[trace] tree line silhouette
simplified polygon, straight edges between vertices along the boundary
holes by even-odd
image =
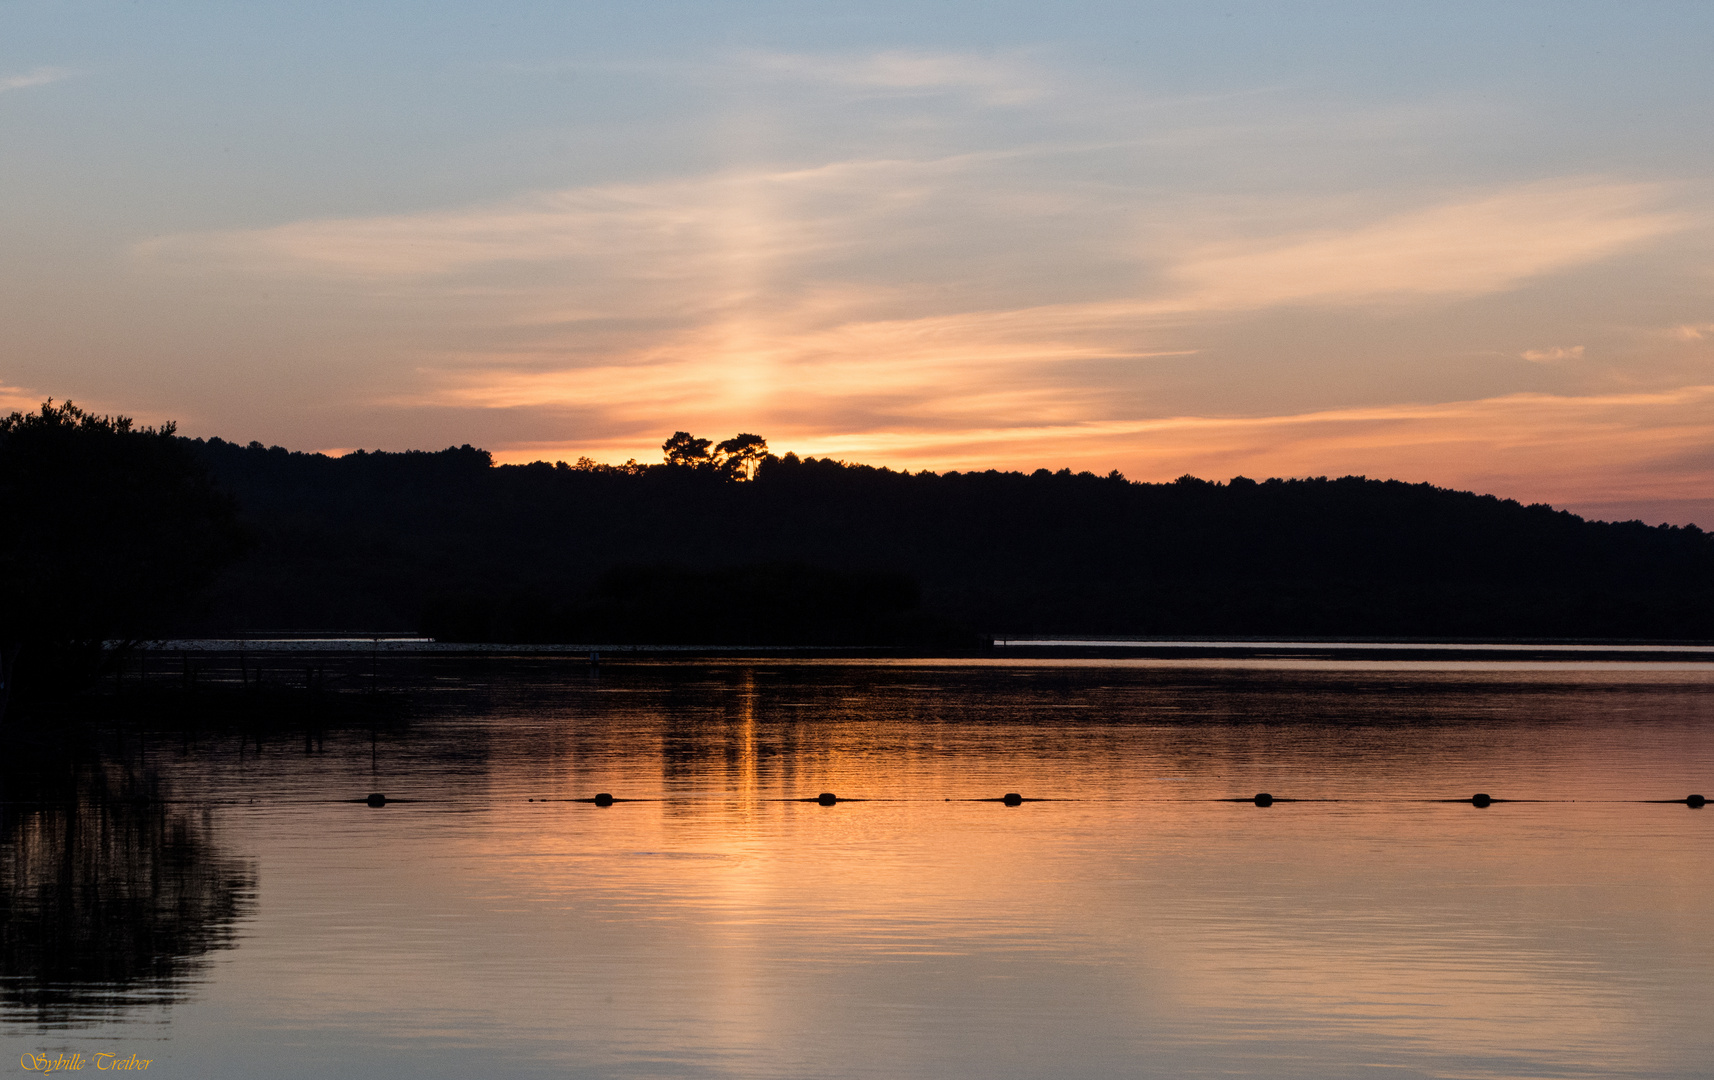
[[[765,440],[748,434],[717,444],[679,431],[664,446],[662,463],[495,466],[486,452],[465,446],[434,453],[358,453],[338,458],[211,440],[191,443],[221,487],[238,498],[259,548],[222,578],[208,615],[244,626],[398,626],[452,640],[965,646],[987,635],[1061,634],[1697,638],[1714,636],[1714,538],[1697,528],[1593,522],[1541,505],[1366,477],[1144,483],[1063,471],[914,473],[767,451]]]
[[[339,457],[178,435],[54,404],[0,420],[0,497],[16,511],[0,538],[0,651],[12,672],[23,641],[59,641],[61,665],[111,639],[253,630],[418,630],[449,641],[974,647],[988,635],[1138,635],[1714,638],[1714,537],[1695,527],[1592,522],[1550,507],[1414,484],[1359,477],[1142,483],[1072,471],[914,473],[769,451],[765,439],[746,433],[718,443],[679,431],[664,443],[661,463],[495,465],[487,452],[466,445],[437,452],[358,452]]]

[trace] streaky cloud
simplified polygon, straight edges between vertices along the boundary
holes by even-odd
[[[1187,310],[1233,310],[1292,304],[1342,304],[1417,297],[1472,296],[1504,291],[1530,279],[1603,259],[1697,224],[1694,216],[1657,209],[1666,192],[1662,185],[1573,179],[1519,185],[1470,199],[1442,203],[1375,222],[1262,241],[1249,238],[1212,243],[1188,252],[1172,273],[1184,290],[1166,303]]]
[[[1550,348],[1526,350],[1520,354],[1521,358],[1536,363],[1551,363],[1570,359],[1579,360],[1583,358],[1585,351],[1585,346],[1581,345],[1569,346],[1556,346]]]
[[[574,413],[585,436],[566,452],[599,454],[612,436],[645,457],[662,421],[793,437],[803,448],[919,467],[970,467],[1074,459],[1142,475],[1174,475],[1193,467],[1238,472],[1341,472],[1356,468],[1447,482],[1505,462],[1510,482],[1578,493],[1638,485],[1681,492],[1701,474],[1675,467],[1670,482],[1641,476],[1621,465],[1709,426],[1663,421],[1658,431],[1609,430],[1601,416],[1664,418],[1671,402],[1580,397],[1500,397],[1474,405],[1397,406],[1252,419],[1151,417],[1144,388],[1115,397],[1113,380],[1166,363],[1195,361],[1217,329],[1236,317],[1296,309],[1390,312],[1501,295],[1534,281],[1596,265],[1695,226],[1698,218],[1669,208],[1669,186],[1578,176],[1443,195],[1388,214],[1364,204],[1330,216],[1325,198],[1307,209],[1288,200],[1188,199],[1167,228],[1140,222],[1137,192],[1060,190],[988,156],[855,160],[539,193],[497,204],[429,213],[306,221],[263,229],[165,237],[137,248],[140,265],[178,274],[248,275],[342,292],[359,311],[423,313],[424,329],[400,335],[414,370],[372,403],[377,409]],[[1577,357],[1575,345],[1510,350],[1544,368]],[[1531,448],[1528,432],[1559,432],[1574,412],[1593,434],[1548,438],[1552,451]],[[1106,270],[1084,281],[1044,270],[1099,262]],[[1014,244],[1008,236],[1033,217],[1057,222]],[[1282,229],[1278,223],[1312,217],[1322,227]],[[931,266],[927,288],[900,278]],[[1587,477],[1566,475],[1564,461],[1583,461]],[[1587,447],[1606,446],[1599,469]]]
[[[70,69],[43,66],[16,75],[0,76],[0,92],[15,90],[45,85],[69,78],[74,74]]]
[[[869,94],[913,94],[954,91],[968,93],[989,104],[1018,104],[1035,100],[1050,91],[1049,76],[1018,56],[989,56],[967,53],[943,53],[907,50],[888,50],[863,54],[812,54],[755,52],[740,57],[751,71],[767,76],[857,90]]]

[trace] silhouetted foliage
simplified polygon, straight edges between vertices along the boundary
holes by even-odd
[[[667,467],[711,472],[727,480],[749,480],[768,452],[766,440],[760,436],[743,433],[714,445],[710,439],[693,437],[689,432],[678,431],[663,444],[663,460]],[[579,469],[603,469],[587,459],[579,459]],[[632,473],[643,471],[630,461],[624,469]]]
[[[711,439],[692,437],[689,432],[678,431],[663,444],[664,461],[667,465],[694,468],[709,467],[713,463],[710,451]]]
[[[765,458],[768,452],[766,440],[760,436],[742,433],[715,446],[714,466],[728,477],[742,480],[751,478],[755,470]]]
[[[255,553],[221,580],[219,612],[228,627],[431,628],[449,637],[542,640],[776,641],[947,640],[948,626],[1006,636],[1046,634],[1701,638],[1714,636],[1714,539],[1698,528],[1591,522],[1549,507],[1365,477],[1132,483],[1116,473],[910,473],[792,455],[760,457],[746,484],[694,456],[702,441],[680,432],[671,445],[691,448],[670,464],[496,466],[470,446],[433,453],[324,456],[214,441],[192,445],[239,501],[262,542]],[[919,602],[871,603],[864,595],[882,581],[911,583]]]
[[[50,400],[37,412],[0,417],[0,504],[6,512],[0,538],[0,715],[9,693],[73,688],[100,668],[105,641],[146,638],[162,633],[215,571],[238,554],[243,543],[232,498],[217,491],[193,447],[175,436],[173,426],[138,428],[129,418],[88,414],[69,402],[55,406]]]

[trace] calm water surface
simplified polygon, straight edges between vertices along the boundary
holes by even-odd
[[[431,662],[406,721],[252,739],[221,729],[130,738],[76,764],[71,800],[9,793],[4,817],[0,1067],[34,1054],[149,1058],[151,1077],[1003,1077],[1707,1077],[1714,1036],[1714,810],[1636,801],[1714,793],[1714,664],[1394,662],[624,663],[601,669],[561,658]],[[1479,809],[1459,800],[1481,790],[1510,801]],[[353,801],[374,790],[400,801],[377,809]],[[1263,791],[1299,802],[1221,802]],[[623,800],[607,808],[580,801],[599,791]]]

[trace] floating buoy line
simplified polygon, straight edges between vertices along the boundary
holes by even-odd
[[[943,802],[997,802],[1011,808],[1027,802],[1066,802],[1131,801],[1157,803],[1248,803],[1264,808],[1279,803],[1408,804],[1467,804],[1477,808],[1486,808],[1498,803],[1558,803],[1683,805],[1693,809],[1705,807],[1707,799],[1696,793],[1680,799],[1617,800],[1535,799],[1497,798],[1485,792],[1462,798],[1420,799],[1283,797],[1264,792],[1249,796],[1188,799],[1099,800],[1026,797],[1014,791],[1000,796],[953,799],[945,798]],[[822,792],[814,796],[764,800],[785,803],[811,803],[828,807],[851,802],[924,802],[928,799],[866,798],[841,797],[831,792]],[[531,803],[578,803],[607,807],[620,803],[670,801],[666,799],[621,799],[605,791],[591,797],[577,798],[528,798]],[[378,808],[394,803],[423,801],[390,798],[382,793],[371,793],[365,798],[346,800]]]
[[[1110,798],[1025,796],[1015,792],[989,797],[934,798],[850,797],[824,792],[812,796],[773,798],[759,801],[830,806],[856,802],[911,803],[943,802],[998,803],[1008,807],[1050,802],[1167,804],[1251,804],[1263,808],[1285,803],[1369,805],[1395,804],[1402,805],[1461,804],[1481,808],[1505,804],[1674,805],[1702,809],[1708,801],[1701,793],[1675,799],[1570,799],[1502,798],[1483,793],[1457,798],[1309,797],[1278,796],[1264,792],[1249,796],[1197,798]],[[258,797],[212,799],[143,797],[110,801],[132,805],[268,805],[323,805],[329,802],[362,805],[372,808],[406,804],[435,804],[456,801],[447,799],[395,797],[375,792],[352,798],[330,800],[323,798],[287,799]],[[659,803],[679,800],[668,798],[623,798],[602,791],[589,797],[529,797],[527,803],[573,803],[605,808],[624,803]],[[73,805],[60,800],[0,799],[1,806],[50,806]]]

